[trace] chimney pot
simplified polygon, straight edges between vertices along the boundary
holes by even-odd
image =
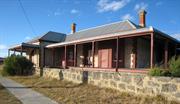
[[[76,32],[76,24],[74,23],[72,23],[71,28],[71,32],[72,34]]]
[[[139,24],[141,27],[145,27],[146,25],[146,16],[147,12],[144,10],[140,10],[139,13]]]

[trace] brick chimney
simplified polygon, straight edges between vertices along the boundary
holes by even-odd
[[[140,10],[139,13],[139,25],[142,27],[146,27],[146,13],[148,13],[144,10]]]
[[[74,23],[72,23],[71,28],[71,32],[72,34],[76,32],[76,24]]]

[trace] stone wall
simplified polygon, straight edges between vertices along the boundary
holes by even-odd
[[[34,71],[35,75],[40,75],[40,67],[35,67],[35,73]]]
[[[58,69],[48,68],[44,68],[44,72],[43,76],[45,77],[54,78],[59,80],[63,80],[63,79],[77,83],[83,83],[83,82],[87,83],[101,87],[112,88],[117,90],[122,91],[143,95],[151,95],[149,96],[161,95],[166,97],[170,100],[175,100],[180,101],[180,78],[160,77],[151,77],[145,74],[135,73],[119,72],[115,72],[95,71],[83,71],[82,69],[76,70],[72,69],[74,68],[68,69]]]

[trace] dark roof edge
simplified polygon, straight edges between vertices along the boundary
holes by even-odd
[[[157,32],[166,37],[178,43],[179,45],[180,43],[180,41],[169,35],[155,28],[153,28],[155,33],[156,32]]]
[[[133,27],[135,28],[133,29],[137,29],[138,26],[138,28],[141,27],[130,20],[125,20]]]
[[[27,47],[33,47],[37,48],[41,46],[40,45],[32,44],[22,42],[22,43],[15,45],[9,48],[9,50],[10,50],[24,46]]]

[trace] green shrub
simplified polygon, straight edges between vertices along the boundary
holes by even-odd
[[[33,70],[33,63],[24,57],[19,55],[16,56],[14,55],[11,56],[5,59],[4,63],[3,72],[2,70],[2,75],[8,76],[9,75],[25,75],[32,74]]]
[[[162,76],[171,76],[171,72],[168,70],[167,69],[163,69],[162,72]]]
[[[170,72],[172,76],[176,77],[180,77],[180,55],[177,59],[175,56],[171,58],[168,63]]]
[[[161,70],[159,67],[154,67],[156,68],[150,69],[149,74],[149,75],[154,76],[162,76],[163,74],[162,68]]]

